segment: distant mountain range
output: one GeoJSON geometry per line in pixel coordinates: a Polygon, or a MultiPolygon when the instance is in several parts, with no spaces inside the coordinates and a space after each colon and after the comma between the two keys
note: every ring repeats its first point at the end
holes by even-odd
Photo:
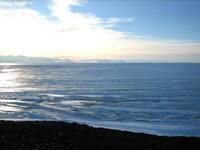
{"type": "Polygon", "coordinates": [[[83,60],[75,61],[68,59],[60,59],[44,57],[35,57],[19,56],[15,56],[9,55],[11,56],[0,56],[0,63],[9,63],[26,64],[56,64],[73,63],[123,63],[134,62],[138,62],[140,61],[136,61],[120,60],[113,60],[99,59],[95,59],[83,60]]]}
{"type": "Polygon", "coordinates": [[[50,64],[54,63],[52,64],[57,63],[67,63],[72,62],[72,60],[66,59],[58,59],[43,57],[35,57],[19,56],[0,56],[0,63],[13,63],[28,64],[50,64]]]}
{"type": "Polygon", "coordinates": [[[99,59],[95,59],[79,60],[63,59],[43,57],[32,57],[24,56],[20,55],[22,56],[16,56],[10,55],[8,56],[0,56],[0,63],[8,63],[31,64],[53,64],[57,63],[55,64],[62,63],[124,63],[128,62],[124,60],[113,60],[99,59]]]}
{"type": "Polygon", "coordinates": [[[169,61],[151,60],[140,60],[142,59],[135,60],[137,59],[127,60],[120,59],[116,60],[98,59],[80,60],[79,61],[75,60],[67,59],[68,58],[62,59],[55,58],[41,57],[37,57],[19,56],[15,56],[9,55],[11,56],[0,56],[0,63],[9,63],[26,64],[30,65],[34,64],[38,65],[43,64],[57,64],[74,63],[185,63],[181,61],[173,62],[174,61],[169,61]]]}

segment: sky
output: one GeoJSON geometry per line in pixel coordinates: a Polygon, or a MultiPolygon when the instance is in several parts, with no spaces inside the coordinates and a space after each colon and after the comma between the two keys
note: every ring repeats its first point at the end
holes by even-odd
{"type": "Polygon", "coordinates": [[[25,0],[0,0],[0,56],[14,55],[15,56],[19,55],[37,57],[66,58],[77,60],[88,60],[93,59],[108,60],[128,60],[144,61],[191,62],[200,62],[200,1],[196,0],[25,0]]]}

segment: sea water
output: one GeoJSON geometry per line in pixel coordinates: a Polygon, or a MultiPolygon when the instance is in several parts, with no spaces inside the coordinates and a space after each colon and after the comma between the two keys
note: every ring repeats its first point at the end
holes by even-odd
{"type": "Polygon", "coordinates": [[[51,120],[82,123],[98,127],[102,127],[139,132],[149,133],[161,135],[180,136],[178,135],[191,136],[200,136],[200,64],[155,64],[151,63],[147,64],[143,63],[83,63],[71,63],[63,65],[0,65],[0,120],[51,120]]]}

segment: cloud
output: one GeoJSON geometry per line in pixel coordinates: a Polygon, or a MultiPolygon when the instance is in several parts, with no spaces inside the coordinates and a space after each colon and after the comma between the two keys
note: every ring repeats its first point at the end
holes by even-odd
{"type": "Polygon", "coordinates": [[[29,8],[28,5],[32,3],[32,1],[17,1],[13,0],[11,1],[0,1],[0,39],[1,43],[0,48],[0,55],[24,55],[29,56],[66,57],[76,59],[117,59],[121,58],[126,59],[158,59],[159,55],[161,60],[171,56],[175,58],[184,55],[183,60],[190,52],[190,55],[194,54],[199,56],[200,49],[200,45],[198,42],[194,42],[171,40],[152,39],[152,38],[132,34],[117,30],[113,28],[116,24],[129,23],[135,21],[135,17],[129,17],[119,18],[115,17],[109,18],[101,18],[94,15],[96,14],[87,14],[74,12],[71,10],[71,6],[75,6],[82,7],[86,1],[76,0],[52,0],[48,6],[51,13],[56,19],[50,20],[42,13],[34,9],[29,8]]]}
{"type": "Polygon", "coordinates": [[[107,20],[108,25],[109,24],[113,24],[122,23],[130,23],[134,21],[136,19],[133,17],[123,18],[119,18],[114,17],[110,18],[107,20]]]}
{"type": "Polygon", "coordinates": [[[114,17],[106,19],[97,17],[93,14],[88,14],[76,13],[71,11],[71,6],[80,6],[87,1],[79,0],[52,0],[51,5],[50,3],[50,8],[52,12],[52,15],[58,19],[66,26],[72,26],[68,28],[73,28],[77,27],[81,28],[82,27],[98,27],[107,28],[114,27],[116,24],[121,23],[129,23],[134,21],[135,19],[134,17],[120,18],[114,17]]]}
{"type": "Polygon", "coordinates": [[[27,5],[32,3],[29,1],[20,0],[16,1],[10,0],[0,0],[0,8],[6,8],[21,7],[26,6],[27,5]]]}

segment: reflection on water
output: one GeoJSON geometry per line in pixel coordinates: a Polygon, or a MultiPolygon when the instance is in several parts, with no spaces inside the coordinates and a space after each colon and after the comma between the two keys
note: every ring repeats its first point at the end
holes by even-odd
{"type": "Polygon", "coordinates": [[[22,65],[24,64],[14,63],[0,63],[0,66],[13,66],[22,65]]]}
{"type": "Polygon", "coordinates": [[[10,92],[14,89],[11,88],[14,88],[20,85],[19,84],[17,81],[18,77],[18,75],[15,69],[2,69],[0,72],[0,88],[1,92],[5,92],[8,91],[8,87],[10,92]]]}
{"type": "MultiPolygon", "coordinates": [[[[16,69],[11,68],[7,68],[5,69],[1,69],[0,72],[0,92],[14,92],[16,88],[17,87],[21,84],[17,81],[18,77],[18,72],[17,74],[16,69]]],[[[3,113],[14,112],[18,112],[22,111],[22,108],[20,108],[21,106],[13,104],[11,103],[14,102],[14,103],[19,101],[15,100],[10,100],[0,99],[0,112],[3,113]]],[[[13,64],[8,64],[11,65],[13,64]]],[[[7,63],[6,65],[8,65],[7,63]]]]}
{"type": "Polygon", "coordinates": [[[153,133],[172,135],[192,135],[200,136],[200,103],[199,99],[200,95],[200,64],[69,64],[64,66],[22,66],[0,65],[0,119],[28,119],[74,121],[97,126],[101,126],[126,130],[153,133]]]}
{"type": "Polygon", "coordinates": [[[9,104],[5,105],[0,104],[0,111],[1,113],[14,112],[18,112],[22,111],[22,108],[20,108],[17,106],[11,106],[13,105],[9,106],[9,104]]]}
{"type": "Polygon", "coordinates": [[[75,106],[85,106],[86,108],[87,105],[99,103],[94,101],[78,100],[69,100],[67,101],[62,101],[61,104],[75,106]]]}

